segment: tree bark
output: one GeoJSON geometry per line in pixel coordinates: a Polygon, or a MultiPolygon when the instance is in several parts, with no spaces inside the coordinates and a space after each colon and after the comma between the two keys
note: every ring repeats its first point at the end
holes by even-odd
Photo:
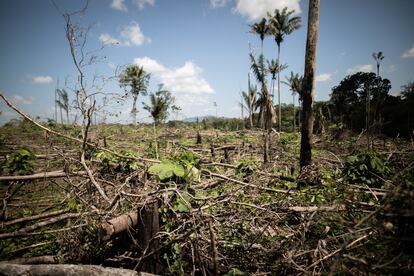
{"type": "Polygon", "coordinates": [[[303,111],[301,133],[300,167],[303,168],[303,167],[311,164],[312,160],[311,144],[313,128],[313,102],[315,90],[316,55],[318,32],[319,14],[320,0],[310,0],[309,3],[308,24],[306,49],[303,94],[303,111]]]}
{"type": "MultiPolygon", "coordinates": [[[[138,245],[140,246],[142,257],[152,252],[156,252],[159,247],[159,240],[155,237],[160,230],[158,208],[158,203],[159,202],[155,201],[151,204],[147,204],[142,208],[138,210],[139,214],[138,225],[138,245]]],[[[159,267],[157,261],[159,258],[158,253],[150,255],[147,260],[144,260],[138,269],[146,272],[153,273],[159,273],[159,267]]]]}
{"type": "Polygon", "coordinates": [[[117,234],[127,230],[129,227],[133,227],[137,225],[138,223],[138,210],[134,210],[126,214],[116,217],[101,224],[101,240],[105,241],[109,240],[114,236],[117,234]]]}
{"type": "Polygon", "coordinates": [[[25,265],[6,263],[2,263],[0,266],[0,275],[11,276],[25,275],[38,276],[43,275],[56,276],[67,275],[90,276],[122,276],[126,275],[133,276],[149,276],[154,274],[138,272],[132,270],[126,269],[117,268],[105,267],[94,265],[82,265],[60,264],[36,265],[25,265]]]}

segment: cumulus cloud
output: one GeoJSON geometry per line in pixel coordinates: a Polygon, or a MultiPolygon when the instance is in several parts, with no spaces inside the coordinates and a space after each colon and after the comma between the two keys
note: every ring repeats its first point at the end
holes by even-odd
{"type": "Polygon", "coordinates": [[[249,21],[254,21],[267,16],[267,12],[273,14],[274,10],[277,9],[281,10],[286,7],[290,10],[295,10],[295,14],[301,13],[300,0],[281,0],[277,1],[273,0],[237,0],[236,8],[235,6],[234,11],[240,14],[243,16],[247,17],[249,21]]]}
{"type": "Polygon", "coordinates": [[[373,72],[373,65],[371,64],[367,64],[363,65],[357,65],[351,68],[350,67],[347,71],[346,70],[347,74],[351,74],[359,72],[373,72]]]}
{"type": "Polygon", "coordinates": [[[144,9],[145,5],[147,4],[153,6],[154,6],[155,2],[155,0],[133,0],[133,2],[140,10],[144,9]]]}
{"type": "Polygon", "coordinates": [[[223,7],[231,0],[210,0],[210,6],[213,8],[218,8],[223,7]]]}
{"type": "Polygon", "coordinates": [[[100,35],[99,39],[103,45],[113,45],[129,47],[134,46],[140,46],[145,43],[150,43],[151,41],[149,38],[145,37],[138,23],[133,21],[130,25],[124,26],[120,32],[119,37],[120,38],[116,38],[106,33],[100,35]]]}
{"type": "Polygon", "coordinates": [[[50,76],[35,76],[33,77],[32,78],[32,83],[37,84],[48,84],[52,82],[53,80],[54,79],[50,76]]]}
{"type": "Polygon", "coordinates": [[[193,62],[191,61],[186,61],[183,66],[175,68],[171,67],[171,68],[164,65],[155,60],[148,57],[144,57],[140,58],[135,58],[133,62],[135,64],[143,66],[145,70],[150,73],[164,85],[166,89],[170,90],[175,97],[178,105],[183,109],[183,112],[187,112],[195,106],[201,106],[208,103],[208,96],[214,92],[213,88],[209,84],[202,75],[202,69],[193,62]]]}
{"type": "Polygon", "coordinates": [[[14,103],[19,104],[24,104],[28,105],[32,104],[34,99],[33,98],[33,97],[26,98],[22,96],[15,94],[14,96],[13,94],[12,100],[14,103]]]}
{"type": "Polygon", "coordinates": [[[412,48],[408,49],[402,54],[402,58],[414,58],[414,45],[412,48]]]}
{"type": "Polygon", "coordinates": [[[214,92],[209,84],[202,76],[202,69],[195,64],[191,61],[186,61],[183,66],[175,68],[169,68],[163,65],[157,61],[148,57],[141,58],[135,58],[133,63],[143,66],[146,71],[153,74],[164,84],[166,88],[176,93],[189,94],[209,94],[214,92]]]}
{"type": "Polygon", "coordinates": [[[124,0],[112,0],[111,7],[113,9],[121,11],[128,11],[128,10],[124,2],[124,0]]]}
{"type": "Polygon", "coordinates": [[[316,82],[323,82],[331,80],[332,74],[328,73],[322,73],[324,74],[317,75],[316,78],[316,82]]]}

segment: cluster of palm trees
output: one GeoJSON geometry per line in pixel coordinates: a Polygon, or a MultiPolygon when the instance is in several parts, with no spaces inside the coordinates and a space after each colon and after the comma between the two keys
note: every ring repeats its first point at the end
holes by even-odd
{"type": "MultiPolygon", "coordinates": [[[[258,93],[256,87],[249,84],[248,91],[242,93],[245,107],[248,111],[249,117],[249,127],[253,128],[253,114],[259,108],[259,119],[263,128],[268,129],[271,124],[276,118],[273,101],[274,101],[275,84],[277,79],[278,90],[278,127],[280,132],[282,123],[281,116],[281,108],[280,95],[281,91],[280,84],[280,72],[286,69],[288,65],[280,63],[280,54],[281,44],[284,40],[286,36],[290,34],[301,26],[301,18],[297,16],[291,16],[295,11],[289,11],[285,8],[281,10],[276,9],[273,15],[269,13],[267,18],[263,18],[259,21],[251,25],[251,32],[258,35],[260,39],[261,52],[257,60],[252,53],[250,53],[251,69],[256,79],[260,86],[260,92],[258,93]],[[277,47],[277,59],[267,60],[267,66],[265,66],[265,60],[263,52],[263,43],[266,36],[273,36],[277,47]],[[268,73],[270,76],[270,94],[267,88],[267,79],[268,73]]],[[[285,83],[289,86],[294,98],[296,93],[301,93],[301,87],[302,77],[292,72],[290,76],[285,83]]],[[[295,122],[292,123],[295,127],[295,122]]]]}
{"type": "MultiPolygon", "coordinates": [[[[137,116],[138,112],[136,107],[139,94],[148,95],[148,86],[150,77],[149,73],[145,72],[143,66],[133,64],[126,67],[120,75],[118,80],[121,87],[129,87],[129,91],[126,90],[125,97],[132,97],[133,102],[132,105],[131,113],[134,125],[137,125],[137,116]]],[[[144,109],[148,111],[153,119],[155,125],[167,119],[168,111],[170,108],[174,112],[180,110],[177,106],[174,105],[174,99],[169,91],[165,89],[161,83],[155,93],[149,93],[149,104],[143,102],[144,109]]]]}

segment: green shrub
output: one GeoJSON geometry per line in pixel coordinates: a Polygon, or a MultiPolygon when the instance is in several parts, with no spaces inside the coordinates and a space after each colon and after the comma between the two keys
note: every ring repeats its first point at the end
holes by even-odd
{"type": "Polygon", "coordinates": [[[4,174],[25,175],[33,173],[35,164],[36,157],[30,149],[26,148],[21,148],[15,152],[10,155],[6,156],[6,161],[4,162],[2,170],[4,174]]]}
{"type": "Polygon", "coordinates": [[[364,183],[370,186],[375,187],[379,187],[383,184],[383,180],[390,172],[390,166],[386,158],[378,153],[374,151],[363,151],[356,154],[349,156],[346,161],[344,165],[343,173],[345,177],[352,183],[364,183]]]}

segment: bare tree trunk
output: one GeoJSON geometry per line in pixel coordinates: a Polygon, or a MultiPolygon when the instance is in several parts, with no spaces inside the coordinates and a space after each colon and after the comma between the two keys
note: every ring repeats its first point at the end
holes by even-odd
{"type": "MultiPolygon", "coordinates": [[[[278,70],[278,113],[279,119],[278,117],[279,123],[279,131],[281,131],[282,124],[281,119],[281,106],[280,89],[280,70],[278,70]]],[[[281,64],[280,59],[280,45],[278,45],[278,61],[279,65],[281,64]]]]}
{"type": "Polygon", "coordinates": [[[133,98],[133,106],[131,112],[133,117],[133,121],[134,127],[137,123],[137,109],[136,107],[137,97],[139,97],[134,95],[133,98]]]}
{"type": "Polygon", "coordinates": [[[293,131],[294,133],[296,129],[295,128],[295,93],[293,93],[293,131]]]}
{"type": "Polygon", "coordinates": [[[300,167],[303,168],[303,167],[311,164],[312,158],[311,146],[313,127],[313,104],[315,85],[316,59],[316,53],[318,33],[319,10],[320,6],[320,0],[309,0],[308,25],[305,64],[303,94],[303,111],[301,133],[300,167]]]}

